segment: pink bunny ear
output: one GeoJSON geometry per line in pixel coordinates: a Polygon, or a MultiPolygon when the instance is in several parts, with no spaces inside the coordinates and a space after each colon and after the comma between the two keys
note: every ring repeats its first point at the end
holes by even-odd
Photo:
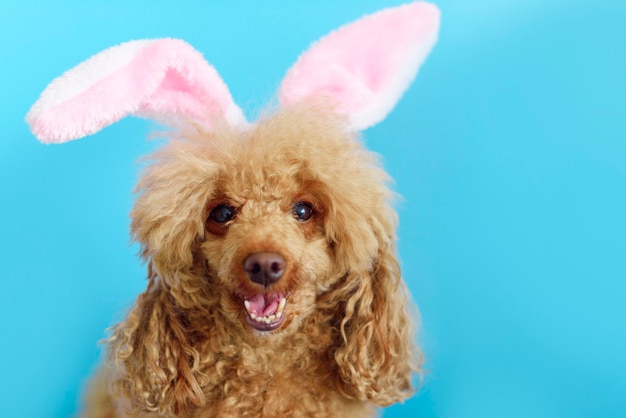
{"type": "Polygon", "coordinates": [[[421,1],[393,8],[386,9],[362,18],[331,33],[314,44],[303,54],[285,76],[279,91],[279,99],[284,106],[315,96],[328,96],[337,103],[337,112],[348,115],[353,129],[361,130],[378,123],[392,110],[417,73],[437,39],[440,13],[436,6],[421,1]]]}
{"type": "Polygon", "coordinates": [[[201,54],[184,41],[171,39],[131,41],[105,50],[80,64],[53,81],[30,110],[26,118],[34,134],[44,143],[60,143],[90,135],[128,115],[148,117],[172,126],[194,123],[209,130],[215,117],[222,117],[231,123],[245,123],[245,118],[234,102],[226,86],[214,68],[205,61],[201,54]]]}

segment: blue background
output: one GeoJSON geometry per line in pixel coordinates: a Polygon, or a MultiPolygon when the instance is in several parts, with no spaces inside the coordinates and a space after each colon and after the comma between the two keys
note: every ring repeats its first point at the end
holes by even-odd
{"type": "MultiPolygon", "coordinates": [[[[626,417],[626,1],[439,0],[443,18],[440,40],[416,81],[386,121],[364,132],[368,146],[383,155],[386,168],[396,179],[396,190],[403,195],[399,244],[405,276],[423,315],[422,340],[429,360],[423,388],[412,400],[384,411],[386,417],[626,417]]],[[[129,212],[138,171],[137,159],[156,146],[144,139],[151,126],[146,120],[127,119],[90,138],[59,146],[45,146],[35,141],[22,119],[49,81],[99,50],[130,39],[174,36],[188,40],[216,67],[249,117],[271,98],[285,71],[309,43],[337,26],[400,1],[374,0],[296,2],[120,1],[58,0],[51,2],[5,1],[0,6],[0,315],[2,322],[0,353],[0,415],[4,417],[64,417],[75,413],[81,386],[97,363],[104,329],[119,318],[145,284],[145,272],[128,240],[129,212]]]]}

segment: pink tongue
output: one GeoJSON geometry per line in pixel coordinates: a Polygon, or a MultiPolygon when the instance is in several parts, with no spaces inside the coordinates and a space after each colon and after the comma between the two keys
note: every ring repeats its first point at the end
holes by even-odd
{"type": "Polygon", "coordinates": [[[279,302],[281,296],[277,294],[263,295],[265,294],[258,294],[246,300],[250,303],[250,311],[257,316],[267,316],[273,314],[277,311],[279,302]]]}

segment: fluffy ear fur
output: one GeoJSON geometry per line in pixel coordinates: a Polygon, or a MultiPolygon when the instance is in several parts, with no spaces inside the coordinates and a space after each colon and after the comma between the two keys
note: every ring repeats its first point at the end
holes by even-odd
{"type": "Polygon", "coordinates": [[[439,10],[432,4],[417,2],[383,10],[342,27],[313,44],[298,60],[285,76],[279,91],[279,99],[284,106],[317,96],[329,97],[335,103],[337,112],[348,116],[353,129],[362,130],[379,122],[390,112],[413,79],[436,41],[439,27],[439,10]]]}
{"type": "Polygon", "coordinates": [[[205,400],[200,384],[205,378],[198,370],[201,354],[193,347],[192,335],[185,328],[185,318],[164,283],[155,277],[154,273],[150,270],[150,282],[146,291],[138,297],[135,305],[125,320],[114,327],[110,341],[110,354],[119,367],[120,374],[114,382],[114,389],[124,395],[130,402],[130,409],[137,411],[145,410],[173,416],[191,408],[204,406],[205,400]]]}
{"type": "Polygon", "coordinates": [[[406,399],[413,393],[411,378],[412,373],[421,371],[421,355],[413,341],[414,324],[407,309],[407,290],[400,276],[400,270],[392,249],[382,250],[371,272],[354,272],[346,279],[346,285],[354,287],[345,305],[345,315],[341,321],[342,345],[334,354],[342,381],[338,388],[347,396],[364,401],[369,401],[379,406],[387,406],[406,399]]]}
{"type": "MultiPolygon", "coordinates": [[[[192,270],[198,262],[199,241],[205,234],[206,209],[203,203],[211,199],[215,187],[218,168],[211,155],[212,145],[210,139],[201,141],[204,147],[192,147],[187,140],[174,140],[151,156],[151,163],[145,171],[137,186],[138,196],[131,212],[131,229],[134,240],[140,243],[144,259],[151,261],[158,276],[175,289],[183,287],[192,295],[191,289],[185,287],[193,283],[192,270]],[[189,181],[180,181],[181,177],[189,181]]],[[[190,306],[198,306],[189,301],[190,306]]]]}
{"type": "Polygon", "coordinates": [[[138,185],[139,196],[131,213],[131,228],[135,240],[141,244],[142,254],[148,263],[149,284],[147,289],[139,298],[126,320],[114,328],[110,344],[110,352],[122,373],[115,385],[136,409],[154,411],[170,416],[204,405],[205,399],[202,389],[209,380],[201,371],[198,341],[207,338],[208,329],[189,328],[189,324],[199,324],[207,321],[196,316],[206,315],[208,309],[198,309],[205,304],[217,304],[218,295],[214,295],[196,278],[202,275],[204,259],[199,255],[199,243],[204,233],[205,206],[201,203],[210,200],[217,171],[212,159],[210,142],[201,142],[207,146],[190,148],[187,142],[181,140],[172,142],[153,156],[153,160],[138,185]],[[190,181],[179,181],[183,177],[190,181]]]}
{"type": "Polygon", "coordinates": [[[232,124],[245,124],[245,119],[241,111],[235,104],[227,88],[214,68],[205,61],[201,54],[184,41],[172,39],[131,41],[105,50],[85,61],[51,82],[31,109],[26,118],[34,134],[44,143],[60,143],[90,135],[128,115],[148,117],[171,126],[188,129],[193,126],[210,131],[215,119],[225,119],[232,124]]]}
{"type": "MultiPolygon", "coordinates": [[[[415,324],[408,309],[408,296],[396,257],[395,246],[395,217],[388,206],[382,204],[368,221],[370,236],[353,237],[359,242],[336,243],[340,257],[350,260],[350,266],[337,298],[344,301],[342,310],[338,312],[341,336],[339,347],[335,353],[341,379],[339,388],[346,396],[384,406],[406,399],[413,393],[411,378],[412,372],[421,372],[422,357],[414,341],[415,324]],[[367,259],[362,259],[359,264],[355,259],[365,253],[341,251],[342,246],[359,248],[363,251],[372,251],[367,259]]],[[[356,220],[346,219],[344,238],[350,236],[347,231],[355,230],[349,225],[356,220]]]]}
{"type": "Polygon", "coordinates": [[[389,178],[379,166],[375,155],[360,147],[357,141],[346,141],[346,147],[351,147],[340,169],[345,171],[333,173],[333,180],[318,191],[326,207],[325,231],[334,253],[333,264],[341,278],[336,287],[318,301],[318,306],[331,313],[338,332],[333,352],[338,374],[337,389],[348,397],[384,406],[406,399],[412,394],[411,376],[413,372],[421,372],[421,355],[414,341],[415,322],[409,308],[408,293],[400,272],[395,247],[397,218],[391,204],[393,195],[387,186],[389,178]]]}

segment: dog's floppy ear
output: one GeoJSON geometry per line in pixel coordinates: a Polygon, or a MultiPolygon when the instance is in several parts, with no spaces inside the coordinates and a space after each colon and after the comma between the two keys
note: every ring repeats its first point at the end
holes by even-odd
{"type": "Polygon", "coordinates": [[[182,411],[190,408],[203,406],[206,402],[200,385],[206,382],[206,376],[199,371],[200,354],[193,346],[192,336],[186,329],[183,315],[164,282],[158,279],[150,267],[150,282],[146,291],[139,296],[133,308],[126,319],[114,327],[109,342],[109,352],[113,360],[119,367],[120,374],[113,383],[115,390],[120,391],[131,403],[127,406],[134,412],[145,411],[156,412],[170,416],[178,415],[182,411]]]}
{"type": "Polygon", "coordinates": [[[234,102],[227,87],[214,68],[205,61],[201,54],[182,40],[169,39],[131,41],[105,50],[85,61],[51,82],[28,113],[26,119],[37,138],[44,143],[60,143],[90,135],[128,115],[147,117],[174,127],[186,127],[193,126],[210,131],[215,119],[222,118],[232,124],[245,123],[245,118],[234,102]]]}
{"type": "Polygon", "coordinates": [[[421,372],[422,356],[414,338],[417,327],[417,311],[411,313],[408,291],[397,260],[396,235],[397,217],[392,205],[393,195],[387,187],[388,178],[382,169],[375,167],[373,154],[365,152],[355,155],[354,160],[345,159],[345,166],[354,174],[332,184],[332,189],[324,203],[329,215],[324,223],[328,241],[332,243],[336,273],[341,278],[334,289],[320,298],[319,305],[333,312],[333,321],[339,332],[333,354],[337,367],[336,388],[347,397],[384,406],[407,399],[413,393],[412,376],[421,372]]]}
{"type": "Polygon", "coordinates": [[[408,87],[436,41],[439,27],[439,10],[432,4],[416,2],[397,7],[386,9],[360,19],[325,36],[303,53],[286,75],[279,90],[279,101],[285,106],[315,97],[328,97],[335,103],[337,112],[347,115],[353,129],[361,130],[380,122],[392,109],[408,87]]]}
{"type": "Polygon", "coordinates": [[[400,270],[393,248],[391,246],[380,250],[379,256],[370,272],[353,272],[347,276],[346,284],[353,289],[345,304],[345,312],[340,325],[343,343],[335,353],[341,379],[338,389],[348,396],[363,401],[368,401],[380,406],[386,406],[405,400],[413,394],[413,388],[411,380],[413,372],[421,372],[422,355],[414,341],[414,331],[415,325],[411,313],[407,308],[408,291],[401,277],[400,270]]]}

